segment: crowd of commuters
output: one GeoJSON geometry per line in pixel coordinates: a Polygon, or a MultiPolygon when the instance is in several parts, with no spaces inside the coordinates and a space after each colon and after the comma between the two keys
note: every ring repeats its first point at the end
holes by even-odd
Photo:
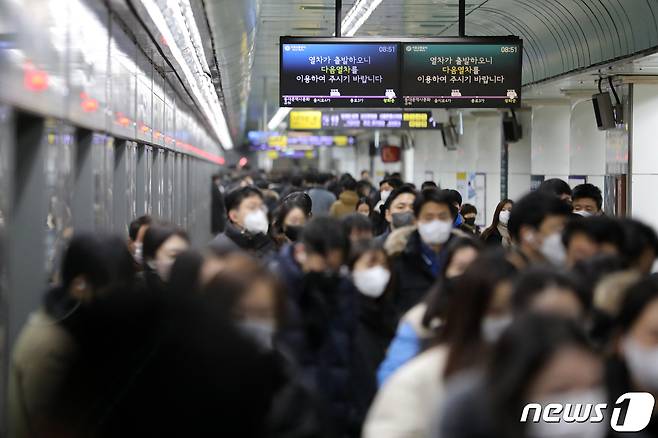
{"type": "MultiPolygon", "coordinates": [[[[73,236],[63,257],[58,284],[52,285],[23,328],[12,353],[9,386],[11,437],[127,437],[176,436],[378,438],[427,437],[615,437],[609,418],[620,394],[643,391],[658,396],[658,276],[651,273],[658,253],[658,238],[651,228],[637,220],[604,215],[601,191],[590,183],[571,188],[561,180],[550,180],[522,198],[500,200],[487,227],[479,225],[477,207],[463,203],[460,193],[427,180],[419,189],[394,173],[373,185],[366,171],[356,178],[315,172],[284,179],[257,172],[212,180],[212,240],[192,246],[185,229],[144,216],[131,223],[126,237],[82,234],[73,236]],[[520,422],[522,411],[527,403],[608,403],[605,422],[520,422]]],[[[635,437],[658,437],[658,411],[655,407],[649,425],[635,437]]]]}

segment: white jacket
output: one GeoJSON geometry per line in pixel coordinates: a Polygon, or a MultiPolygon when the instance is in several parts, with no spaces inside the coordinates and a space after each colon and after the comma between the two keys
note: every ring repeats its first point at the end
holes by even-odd
{"type": "Polygon", "coordinates": [[[362,438],[428,438],[434,414],[438,412],[443,391],[443,372],[447,358],[448,350],[444,345],[429,349],[406,364],[391,376],[379,391],[369,410],[363,429],[362,438]]]}

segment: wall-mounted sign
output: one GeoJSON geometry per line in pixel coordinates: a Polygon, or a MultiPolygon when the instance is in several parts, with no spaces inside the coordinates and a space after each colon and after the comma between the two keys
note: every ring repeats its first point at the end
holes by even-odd
{"type": "Polygon", "coordinates": [[[399,58],[399,42],[353,42],[348,39],[326,38],[304,38],[282,37],[280,43],[280,106],[285,107],[392,107],[399,106],[400,65],[399,58]]]}
{"type": "Polygon", "coordinates": [[[298,130],[321,129],[325,130],[336,129],[441,129],[441,125],[432,118],[431,112],[337,112],[330,111],[324,112],[312,110],[295,110],[290,113],[289,129],[298,130]],[[319,128],[311,128],[311,122],[315,127],[319,123],[319,128]]]}
{"type": "Polygon", "coordinates": [[[315,135],[296,133],[292,133],[288,135],[275,132],[259,131],[250,131],[247,135],[251,151],[267,151],[312,150],[318,147],[344,147],[354,145],[356,141],[355,137],[340,135],[333,136],[327,135],[315,135]]]}
{"type": "Polygon", "coordinates": [[[404,107],[426,108],[430,107],[453,108],[469,107],[492,108],[520,106],[522,47],[520,39],[512,38],[493,41],[474,39],[464,42],[428,42],[408,43],[402,44],[403,56],[402,94],[404,107]]]}
{"type": "Polygon", "coordinates": [[[322,111],[304,110],[306,111],[291,111],[289,118],[289,125],[290,129],[299,130],[317,130],[322,129],[322,111]]]}
{"type": "Polygon", "coordinates": [[[522,41],[516,37],[468,37],[464,38],[390,39],[297,37],[280,37],[280,107],[293,107],[436,108],[512,108],[520,106],[522,77],[522,41]]]}
{"type": "Polygon", "coordinates": [[[400,161],[401,155],[401,148],[397,146],[385,145],[380,148],[380,154],[381,158],[384,163],[395,163],[400,161]]]}

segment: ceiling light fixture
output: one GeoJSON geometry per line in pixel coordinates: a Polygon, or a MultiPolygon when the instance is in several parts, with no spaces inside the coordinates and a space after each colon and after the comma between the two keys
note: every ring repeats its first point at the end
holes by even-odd
{"type": "Polygon", "coordinates": [[[357,32],[374,11],[382,2],[382,0],[358,0],[348,12],[341,24],[343,36],[351,37],[357,32]]]}
{"type": "Polygon", "coordinates": [[[211,84],[204,83],[209,80],[204,73],[204,69],[198,57],[198,53],[194,48],[194,37],[199,34],[195,22],[186,22],[183,18],[183,13],[178,2],[169,0],[165,2],[168,14],[175,12],[173,16],[176,29],[171,29],[161,9],[154,0],[139,0],[148,14],[151,20],[164,40],[175,61],[178,65],[189,86],[190,91],[213,130],[224,149],[233,149],[233,143],[225,116],[217,94],[211,84]],[[173,34],[180,35],[185,35],[189,41],[183,41],[190,44],[184,48],[187,54],[193,53],[197,56],[185,56],[173,34]]]}
{"type": "Polygon", "coordinates": [[[269,122],[267,126],[268,130],[272,131],[276,129],[283,120],[287,117],[291,110],[291,108],[284,107],[280,107],[274,115],[269,122]]]}
{"type": "MultiPolygon", "coordinates": [[[[358,0],[347,13],[341,24],[342,32],[343,36],[351,37],[360,29],[377,7],[381,4],[383,0],[358,0]]],[[[283,120],[287,117],[291,110],[291,108],[286,108],[280,107],[268,123],[267,127],[270,131],[276,129],[283,120]]]]}

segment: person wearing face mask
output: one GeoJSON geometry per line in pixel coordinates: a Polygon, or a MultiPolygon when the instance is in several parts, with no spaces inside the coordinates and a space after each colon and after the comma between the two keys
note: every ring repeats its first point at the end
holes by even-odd
{"type": "Polygon", "coordinates": [[[357,203],[356,208],[356,212],[367,217],[370,217],[371,213],[371,207],[369,199],[366,197],[361,197],[357,203]]]}
{"type": "Polygon", "coordinates": [[[391,275],[388,259],[383,249],[366,240],[361,240],[352,243],[349,263],[352,281],[358,291],[359,315],[359,321],[356,336],[356,347],[359,376],[357,380],[365,405],[369,405],[377,389],[377,383],[375,377],[377,368],[384,357],[387,348],[395,332],[396,318],[394,310],[391,305],[389,285],[391,280],[391,275]]]}
{"type": "Polygon", "coordinates": [[[386,201],[383,205],[384,217],[387,226],[386,230],[375,238],[375,243],[382,248],[392,231],[415,224],[415,216],[413,210],[413,204],[417,194],[416,190],[411,185],[405,184],[396,189],[388,196],[386,201]]]}
{"type": "Polygon", "coordinates": [[[578,185],[572,190],[572,200],[573,212],[584,217],[599,216],[603,214],[602,207],[603,202],[602,197],[601,190],[593,184],[586,183],[578,185]]]}
{"type": "Polygon", "coordinates": [[[608,412],[603,412],[606,417],[602,422],[567,422],[562,419],[558,422],[532,421],[532,411],[527,422],[520,421],[525,404],[536,403],[544,407],[550,403],[570,404],[570,412],[577,408],[574,404],[598,404],[607,402],[607,393],[604,383],[604,368],[602,359],[592,348],[582,328],[576,321],[549,314],[529,314],[520,317],[508,329],[494,348],[488,364],[478,376],[459,376],[446,384],[446,394],[435,422],[432,436],[458,438],[494,436],[499,437],[540,438],[603,438],[607,436],[610,422],[608,412]]]}
{"type": "Polygon", "coordinates": [[[429,348],[408,362],[394,373],[379,390],[367,416],[363,434],[363,438],[385,438],[434,436],[429,433],[434,413],[440,409],[445,396],[444,387],[446,380],[463,372],[481,367],[485,363],[494,340],[509,323],[509,300],[511,293],[511,284],[516,271],[512,264],[504,260],[500,252],[484,253],[468,267],[461,276],[457,277],[454,296],[449,302],[444,326],[435,336],[429,348]]]}
{"type": "Polygon", "coordinates": [[[146,230],[152,221],[151,217],[148,215],[144,215],[139,217],[130,223],[129,227],[128,250],[132,254],[135,261],[136,269],[141,270],[143,262],[143,238],[146,230]]]}
{"type": "Polygon", "coordinates": [[[480,238],[485,242],[487,246],[502,247],[507,249],[511,247],[512,241],[507,227],[514,202],[509,199],[504,199],[500,201],[495,209],[491,225],[481,233],[480,238]]]}
{"type": "Polygon", "coordinates": [[[412,307],[420,301],[439,275],[445,262],[447,244],[453,235],[453,223],[457,214],[457,209],[446,194],[438,190],[430,189],[423,192],[414,199],[413,210],[417,224],[417,228],[402,229],[392,233],[386,243],[387,252],[392,258],[394,300],[399,316],[403,315],[412,307]]]}
{"type": "Polygon", "coordinates": [[[454,222],[453,226],[469,234],[471,231],[468,227],[464,228],[463,226],[465,222],[461,211],[463,199],[461,194],[459,191],[452,189],[445,189],[441,191],[446,194],[451,201],[456,207],[458,212],[454,222]]]}
{"type": "Polygon", "coordinates": [[[410,360],[417,356],[428,342],[435,337],[446,315],[448,303],[455,293],[454,286],[455,281],[477,257],[482,248],[480,242],[474,239],[466,237],[458,237],[452,240],[447,250],[446,261],[440,275],[427,294],[424,300],[413,307],[400,319],[395,336],[387,350],[385,359],[379,365],[377,375],[379,387],[397,370],[410,360]]]}
{"type": "Polygon", "coordinates": [[[20,332],[14,345],[10,362],[8,396],[10,437],[46,436],[52,434],[57,423],[54,412],[62,402],[59,396],[64,389],[64,381],[79,357],[79,346],[76,336],[77,329],[90,329],[84,326],[98,301],[122,292],[126,296],[143,295],[137,286],[133,261],[123,241],[118,237],[95,234],[81,234],[73,236],[63,256],[61,268],[61,284],[54,286],[45,294],[42,307],[31,314],[20,332]]]}
{"type": "Polygon", "coordinates": [[[169,279],[171,268],[177,256],[181,253],[189,249],[190,245],[189,238],[186,232],[169,224],[152,224],[145,233],[144,238],[144,277],[148,290],[157,294],[161,294],[165,292],[169,279]]]}
{"type": "Polygon", "coordinates": [[[460,229],[468,234],[476,236],[480,236],[481,232],[480,227],[476,223],[477,213],[477,209],[474,205],[470,204],[463,204],[460,210],[460,213],[464,219],[464,221],[460,229]]]}
{"type": "Polygon", "coordinates": [[[217,250],[225,252],[235,250],[244,250],[255,256],[262,257],[270,255],[275,249],[275,245],[268,233],[269,223],[262,195],[259,189],[249,186],[234,189],[225,197],[229,221],[224,232],[216,236],[209,244],[217,250]]]}
{"type": "Polygon", "coordinates": [[[510,260],[520,268],[539,263],[549,263],[555,266],[563,266],[566,260],[566,254],[561,235],[571,211],[571,206],[554,195],[539,190],[526,195],[516,203],[509,218],[508,229],[514,245],[513,251],[509,255],[510,260]]]}
{"type": "Polygon", "coordinates": [[[385,218],[385,205],[393,191],[403,185],[403,181],[397,178],[387,177],[380,181],[379,190],[374,192],[375,195],[371,201],[374,206],[371,217],[373,219],[375,235],[379,236],[383,233],[389,231],[389,224],[385,218]]]}
{"type": "Polygon", "coordinates": [[[271,262],[271,268],[284,283],[288,291],[288,299],[286,320],[276,338],[278,345],[296,361],[307,385],[327,404],[335,430],[341,437],[356,434],[363,414],[359,409],[361,395],[354,386],[355,376],[354,342],[358,319],[358,293],[349,278],[342,271],[350,246],[349,240],[340,221],[331,217],[321,216],[312,219],[307,223],[298,242],[282,248],[277,258],[271,262]]]}
{"type": "Polygon", "coordinates": [[[296,192],[290,194],[284,198],[274,212],[272,226],[270,229],[273,239],[279,249],[283,246],[290,243],[298,241],[306,221],[310,219],[312,210],[312,201],[308,194],[301,192],[296,192]]]}
{"type": "MultiPolygon", "coordinates": [[[[607,365],[607,380],[610,393],[610,400],[614,402],[619,396],[627,392],[649,392],[658,400],[658,335],[658,276],[654,274],[642,280],[629,288],[624,298],[618,315],[615,320],[616,336],[613,342],[614,354],[609,359],[607,365]]],[[[646,429],[633,435],[639,438],[645,438],[658,436],[658,405],[656,405],[650,422],[646,429]]]]}

